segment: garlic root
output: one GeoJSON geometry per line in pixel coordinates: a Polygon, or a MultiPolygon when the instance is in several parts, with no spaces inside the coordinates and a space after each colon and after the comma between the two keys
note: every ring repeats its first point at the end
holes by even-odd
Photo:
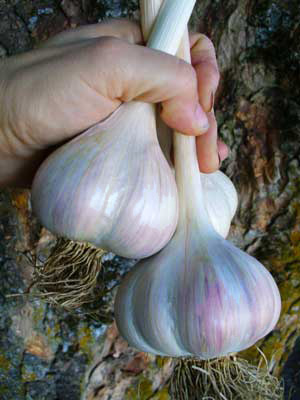
{"type": "Polygon", "coordinates": [[[107,252],[103,250],[86,243],[82,243],[61,238],[59,238],[49,257],[43,265],[39,266],[35,266],[33,281],[29,289],[35,288],[39,291],[35,296],[39,297],[48,303],[53,305],[62,307],[69,311],[73,311],[81,307],[85,304],[95,301],[102,293],[101,291],[96,294],[96,288],[99,289],[97,279],[102,268],[101,258],[107,252]]]}
{"type": "Polygon", "coordinates": [[[170,392],[172,400],[264,400],[268,399],[277,400],[283,400],[283,396],[284,392],[282,382],[269,373],[267,364],[263,367],[252,365],[245,360],[233,355],[221,358],[209,360],[202,360],[191,358],[180,359],[175,367],[174,371],[170,384],[170,392]]]}

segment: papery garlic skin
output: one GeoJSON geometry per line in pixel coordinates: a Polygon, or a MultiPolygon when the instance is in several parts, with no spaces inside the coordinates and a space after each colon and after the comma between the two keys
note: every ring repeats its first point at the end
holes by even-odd
{"type": "Polygon", "coordinates": [[[175,230],[178,218],[177,190],[174,177],[160,149],[156,134],[154,105],[140,102],[125,103],[105,121],[96,125],[60,148],[47,158],[36,174],[32,188],[32,208],[42,224],[54,234],[74,240],[88,242],[96,246],[128,258],[144,258],[159,251],[169,241],[175,230]]]}
{"type": "Polygon", "coordinates": [[[237,192],[232,182],[225,174],[220,171],[208,174],[200,173],[203,192],[203,196],[204,202],[210,221],[216,232],[225,238],[229,233],[231,222],[237,209],[238,203],[238,197],[237,192]]]}
{"type": "Polygon", "coordinates": [[[211,231],[206,234],[198,226],[198,221],[190,221],[185,229],[180,229],[161,252],[145,260],[140,261],[126,277],[119,287],[115,303],[115,317],[119,331],[131,346],[143,351],[166,356],[196,356],[202,359],[208,359],[222,356],[248,348],[273,329],[280,315],[280,296],[276,285],[270,273],[255,259],[211,231]]]}

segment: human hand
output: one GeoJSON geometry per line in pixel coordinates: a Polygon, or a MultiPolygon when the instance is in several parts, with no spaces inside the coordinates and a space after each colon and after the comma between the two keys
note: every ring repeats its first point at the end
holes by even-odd
{"type": "Polygon", "coordinates": [[[124,20],[116,20],[105,23],[87,26],[64,32],[47,41],[43,46],[35,50],[4,60],[0,66],[0,185],[24,185],[30,183],[38,166],[48,153],[50,147],[63,143],[109,115],[123,102],[138,100],[154,103],[162,102],[161,117],[169,126],[183,133],[197,136],[197,150],[201,172],[211,172],[219,168],[219,159],[224,159],[227,154],[227,147],[217,139],[217,124],[212,110],[214,93],[217,88],[219,76],[214,49],[209,39],[200,34],[191,36],[191,51],[193,67],[175,57],[138,45],[142,43],[141,31],[137,24],[124,20]]]}

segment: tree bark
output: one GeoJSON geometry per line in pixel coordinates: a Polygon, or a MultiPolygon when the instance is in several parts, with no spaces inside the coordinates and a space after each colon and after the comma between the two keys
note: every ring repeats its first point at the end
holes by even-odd
{"type": "MultiPolygon", "coordinates": [[[[215,43],[222,80],[214,103],[219,126],[219,134],[231,149],[230,155],[221,168],[233,181],[239,193],[239,208],[232,225],[230,240],[256,257],[271,271],[279,286],[283,304],[282,314],[276,329],[258,344],[270,361],[270,368],[275,375],[285,377],[286,393],[292,390],[292,400],[300,399],[300,377],[298,371],[300,363],[299,315],[300,299],[300,168],[300,13],[298,0],[240,0],[205,0],[197,2],[191,23],[193,29],[207,34],[215,43]]],[[[118,334],[115,325],[106,320],[99,322],[88,320],[79,314],[71,315],[64,311],[51,308],[39,300],[17,295],[23,292],[30,282],[34,256],[44,257],[54,238],[39,226],[31,212],[29,191],[7,190],[0,193],[0,399],[74,400],[85,399],[168,399],[168,381],[173,369],[173,360],[155,357],[132,350],[118,334]]],[[[0,58],[28,50],[54,34],[70,27],[93,22],[109,17],[123,17],[138,18],[137,1],[56,0],[0,0],[0,58]]],[[[119,281],[133,263],[113,257],[107,264],[107,282],[119,281]]],[[[253,363],[258,362],[259,354],[254,347],[241,354],[253,363]]],[[[110,316],[113,293],[106,306],[110,316]]]]}

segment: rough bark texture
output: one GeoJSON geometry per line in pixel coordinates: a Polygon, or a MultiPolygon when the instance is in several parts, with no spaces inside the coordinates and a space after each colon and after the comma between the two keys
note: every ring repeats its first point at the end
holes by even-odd
{"type": "MultiPolygon", "coordinates": [[[[216,101],[216,109],[221,136],[231,148],[231,155],[221,168],[232,178],[239,192],[239,208],[231,230],[231,240],[263,262],[273,274],[280,288],[283,302],[282,316],[275,330],[259,344],[271,362],[271,369],[276,375],[285,377],[286,394],[292,390],[291,399],[300,399],[300,341],[299,337],[300,277],[300,193],[299,189],[300,123],[300,17],[298,0],[241,0],[211,1],[198,1],[192,21],[193,28],[208,34],[215,42],[222,78],[216,101]]],[[[120,338],[114,325],[105,320],[98,322],[50,308],[38,300],[8,296],[20,293],[27,287],[32,271],[31,258],[36,255],[43,257],[47,252],[47,246],[53,242],[51,235],[41,228],[31,213],[29,192],[23,191],[3,191],[0,195],[0,398],[4,400],[19,399],[50,400],[105,399],[169,399],[167,383],[173,368],[172,360],[157,358],[134,351],[120,338]]],[[[100,20],[106,17],[128,16],[138,18],[137,1],[56,0],[0,0],[0,57],[9,56],[29,49],[54,34],[67,28],[100,20]]],[[[110,285],[117,281],[132,263],[115,258],[107,262],[106,279],[110,285]]],[[[257,353],[254,347],[243,354],[253,362],[257,362],[257,353]]],[[[112,293],[106,301],[108,315],[111,309],[112,293]]]]}

